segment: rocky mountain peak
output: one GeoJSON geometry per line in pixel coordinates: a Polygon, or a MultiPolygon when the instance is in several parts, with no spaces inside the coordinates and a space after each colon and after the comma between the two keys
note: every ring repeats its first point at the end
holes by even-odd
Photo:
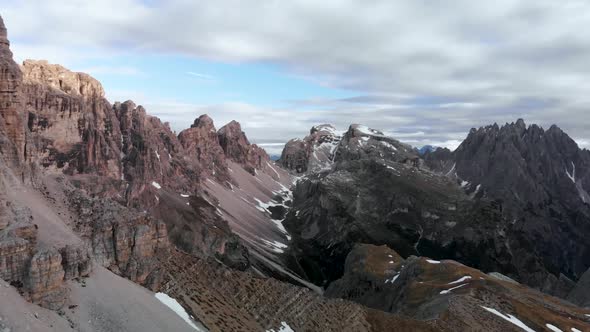
{"type": "Polygon", "coordinates": [[[10,44],[9,41],[7,37],[7,30],[4,23],[3,19],[0,16],[0,50],[4,51],[7,50],[10,52],[9,47],[10,44]]]}
{"type": "Polygon", "coordinates": [[[18,66],[14,61],[12,57],[7,36],[7,30],[1,18],[0,19],[0,150],[13,166],[17,166],[24,159],[25,141],[25,129],[26,117],[22,109],[23,104],[22,91],[22,74],[18,66]],[[3,134],[8,140],[2,139],[3,134]]]}
{"type": "Polygon", "coordinates": [[[333,125],[329,124],[320,124],[322,125],[313,126],[310,130],[310,135],[312,135],[318,132],[330,135],[332,135],[336,134],[336,129],[333,125]]]}
{"type": "Polygon", "coordinates": [[[357,137],[378,136],[385,136],[384,133],[378,130],[370,128],[366,126],[358,124],[351,124],[346,135],[348,135],[351,137],[357,137]]]}
{"type": "Polygon", "coordinates": [[[214,122],[213,121],[207,114],[203,114],[197,118],[191,126],[191,128],[204,128],[211,129],[215,130],[214,122]]]}
{"type": "Polygon", "coordinates": [[[260,169],[264,167],[264,163],[268,162],[270,159],[264,150],[255,144],[251,144],[243,131],[239,122],[233,120],[217,131],[217,133],[219,142],[226,156],[230,159],[242,165],[246,170],[252,174],[255,174],[255,169],[260,169]]]}
{"type": "Polygon", "coordinates": [[[91,76],[85,73],[73,72],[60,65],[47,63],[49,62],[45,60],[25,60],[21,66],[24,76],[25,82],[33,82],[43,84],[68,94],[92,98],[101,98],[105,96],[105,92],[100,82],[91,76]]]}

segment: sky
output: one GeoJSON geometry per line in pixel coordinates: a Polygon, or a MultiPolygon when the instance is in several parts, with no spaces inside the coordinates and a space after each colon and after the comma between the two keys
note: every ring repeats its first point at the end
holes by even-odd
{"type": "Polygon", "coordinates": [[[144,106],[149,113],[169,122],[176,132],[188,127],[201,114],[210,114],[218,128],[232,120],[238,120],[251,141],[264,147],[270,154],[279,154],[284,143],[292,138],[305,136],[314,124],[330,123],[345,131],[351,123],[362,123],[418,147],[427,144],[456,148],[471,129],[494,123],[502,124],[524,118],[528,124],[536,123],[546,128],[556,123],[582,146],[590,149],[590,35],[585,31],[590,24],[590,2],[581,0],[491,1],[454,0],[444,1],[422,0],[401,1],[379,0],[258,0],[254,1],[222,0],[115,0],[88,1],[78,0],[0,0],[0,14],[4,18],[15,59],[45,59],[76,71],[87,72],[102,82],[110,102],[129,100],[144,106]]]}

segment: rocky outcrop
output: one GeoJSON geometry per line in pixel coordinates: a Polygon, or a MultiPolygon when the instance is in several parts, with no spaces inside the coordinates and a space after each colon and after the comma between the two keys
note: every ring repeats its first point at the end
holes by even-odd
{"type": "Polygon", "coordinates": [[[21,165],[25,154],[26,134],[25,132],[26,116],[22,109],[24,102],[22,91],[22,74],[18,66],[12,59],[12,52],[10,51],[6,28],[2,19],[0,17],[0,152],[3,156],[14,169],[21,165]]]}
{"type": "Polygon", "coordinates": [[[453,152],[438,150],[427,156],[427,163],[439,172],[457,180],[467,191],[475,196],[496,200],[502,207],[503,215],[512,222],[513,231],[505,235],[512,241],[526,244],[520,259],[527,262],[529,271],[541,272],[536,276],[522,275],[520,281],[542,289],[552,289],[562,294],[567,290],[567,278],[577,280],[590,266],[590,248],[585,240],[590,231],[590,163],[590,152],[580,149],[570,137],[555,125],[546,130],[534,124],[527,127],[520,118],[517,122],[501,126],[493,125],[471,130],[464,142],[453,152]],[[543,275],[542,270],[549,272],[552,276],[543,275]]]}
{"type": "Polygon", "coordinates": [[[342,162],[365,159],[384,160],[410,164],[416,166],[422,166],[417,151],[410,146],[402,143],[386,135],[382,132],[359,124],[352,124],[344,135],[336,150],[334,158],[336,162],[342,162]]]}
{"type": "MultiPolygon", "coordinates": [[[[149,288],[154,288],[158,286],[162,277],[156,261],[157,255],[165,255],[169,248],[167,233],[165,224],[150,217],[150,216],[132,211],[108,199],[91,199],[75,190],[68,193],[73,208],[79,219],[74,226],[76,231],[92,245],[92,256],[95,261],[117,273],[149,288]]],[[[67,257],[67,265],[73,264],[80,274],[85,270],[85,264],[76,263],[79,257],[85,257],[85,252],[80,248],[67,257]]],[[[70,274],[76,274],[75,270],[70,274]]]]}
{"type": "Polygon", "coordinates": [[[316,283],[324,285],[340,277],[345,258],[355,242],[388,245],[404,256],[421,255],[453,259],[485,271],[498,271],[518,281],[555,295],[566,296],[579,276],[588,266],[584,236],[589,233],[590,206],[584,203],[586,188],[587,153],[578,149],[574,142],[554,126],[546,132],[535,126],[525,128],[522,122],[501,128],[494,126],[472,131],[466,141],[454,152],[442,148],[425,154],[426,160],[420,158],[415,150],[387,137],[381,132],[357,125],[351,126],[336,150],[334,164],[328,172],[313,174],[298,182],[294,192],[294,207],[283,223],[293,236],[293,251],[300,262],[292,267],[316,283]]]}
{"type": "Polygon", "coordinates": [[[25,60],[21,68],[24,74],[25,83],[41,83],[49,87],[69,95],[77,95],[92,99],[100,98],[104,98],[105,94],[102,85],[95,79],[86,73],[73,72],[57,64],[50,64],[44,60],[37,61],[33,60],[25,60]]]}
{"type": "Polygon", "coordinates": [[[570,292],[567,297],[568,300],[573,303],[582,307],[590,308],[590,268],[582,276],[578,281],[574,288],[570,292]]]}
{"type": "Polygon", "coordinates": [[[36,61],[28,60],[23,63],[24,83],[23,90],[26,102],[27,122],[31,143],[27,149],[27,158],[29,162],[40,165],[42,170],[73,175],[91,173],[119,179],[121,173],[120,156],[120,131],[117,119],[104,95],[101,85],[97,81],[85,74],[71,72],[58,65],[49,64],[45,61],[36,61]]]}
{"type": "Polygon", "coordinates": [[[31,259],[24,280],[24,288],[25,297],[32,302],[36,303],[48,308],[55,309],[61,308],[65,302],[65,291],[63,284],[65,273],[62,264],[62,255],[56,250],[50,249],[38,251],[31,259]]]}
{"type": "Polygon", "coordinates": [[[218,134],[219,143],[227,157],[237,163],[243,166],[245,170],[254,175],[256,169],[263,169],[270,160],[268,156],[264,150],[256,145],[249,142],[239,123],[235,121],[232,121],[219,129],[218,134]]]}
{"type": "Polygon", "coordinates": [[[335,152],[341,139],[340,135],[333,126],[326,124],[322,125],[311,127],[310,134],[303,139],[293,139],[287,142],[282,152],[279,162],[284,168],[300,173],[304,173],[310,171],[319,171],[330,168],[335,156],[335,152]]]}
{"type": "Polygon", "coordinates": [[[293,237],[292,244],[293,252],[299,264],[291,268],[305,267],[301,273],[318,285],[325,285],[341,276],[346,257],[356,242],[390,246],[403,256],[426,254],[437,257],[451,257],[485,270],[498,270],[499,265],[511,266],[510,259],[506,256],[505,241],[498,227],[509,223],[502,218],[501,211],[491,202],[474,202],[450,179],[409,163],[367,158],[341,161],[335,164],[332,171],[299,180],[293,192],[293,207],[283,223],[293,237]],[[487,257],[496,257],[492,261],[487,257]]]}
{"type": "MultiPolygon", "coordinates": [[[[24,209],[17,209],[12,206],[6,213],[6,218],[11,221],[6,228],[0,231],[0,278],[9,282],[19,285],[23,284],[29,263],[36,250],[37,242],[37,226],[30,222],[30,212],[24,209]]],[[[0,203],[6,204],[6,200],[0,203]]]]}
{"type": "Polygon", "coordinates": [[[394,282],[405,264],[405,260],[396,252],[383,245],[378,246],[363,244],[356,244],[347,256],[344,267],[344,275],[339,279],[330,284],[325,293],[326,296],[336,298],[342,298],[363,304],[369,307],[381,310],[388,311],[391,305],[391,299],[390,288],[393,288],[394,282]]]}
{"type": "Polygon", "coordinates": [[[194,121],[190,128],[182,131],[178,136],[181,144],[184,148],[187,156],[191,157],[198,161],[200,165],[200,173],[202,177],[208,175],[215,178],[219,181],[223,182],[230,181],[230,177],[227,168],[226,158],[223,150],[219,143],[217,132],[212,119],[206,115],[202,115],[194,121]]]}
{"type": "Polygon", "coordinates": [[[72,280],[78,278],[87,277],[92,271],[92,260],[91,250],[85,245],[67,245],[59,251],[62,257],[62,264],[64,271],[64,278],[67,280],[72,280]]]}
{"type": "Polygon", "coordinates": [[[157,187],[152,186],[153,182],[177,192],[195,192],[199,183],[199,166],[198,162],[183,157],[184,151],[178,139],[174,134],[167,123],[163,123],[157,118],[147,115],[146,110],[141,106],[137,106],[131,100],[123,103],[115,103],[113,109],[119,121],[121,134],[120,140],[121,144],[121,162],[123,169],[120,180],[125,184],[124,195],[124,204],[144,210],[157,203],[156,198],[157,187]]]}
{"type": "Polygon", "coordinates": [[[357,244],[349,255],[343,277],[331,285],[326,292],[327,296],[348,299],[375,309],[421,321],[427,321],[439,330],[512,330],[516,327],[503,318],[509,314],[531,330],[539,331],[545,329],[549,323],[561,330],[581,331],[588,328],[587,318],[583,310],[556,298],[533,291],[520,284],[491,277],[479,271],[450,260],[439,261],[426,258],[413,256],[403,259],[389,248],[362,244],[357,244]]]}

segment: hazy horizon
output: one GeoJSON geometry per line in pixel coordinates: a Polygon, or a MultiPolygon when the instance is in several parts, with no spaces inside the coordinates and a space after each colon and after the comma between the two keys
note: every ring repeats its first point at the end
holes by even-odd
{"type": "Polygon", "coordinates": [[[171,125],[177,132],[188,127],[199,114],[210,114],[218,128],[231,120],[239,121],[251,141],[264,147],[271,154],[277,154],[284,143],[292,138],[305,136],[313,125],[329,123],[344,131],[350,123],[360,123],[381,130],[402,141],[415,146],[431,145],[455,148],[473,127],[514,122],[519,118],[545,127],[556,123],[583,148],[590,148],[590,118],[587,114],[590,98],[584,83],[590,72],[586,62],[590,54],[590,37],[578,27],[590,22],[590,16],[583,14],[590,5],[582,1],[518,3],[503,1],[485,4],[462,1],[436,3],[419,1],[394,4],[384,1],[329,1],[320,3],[309,1],[262,1],[255,4],[226,0],[211,4],[181,1],[123,0],[81,4],[75,1],[2,1],[3,13],[15,59],[45,59],[73,70],[89,73],[103,83],[109,102],[132,100],[171,125]]]}

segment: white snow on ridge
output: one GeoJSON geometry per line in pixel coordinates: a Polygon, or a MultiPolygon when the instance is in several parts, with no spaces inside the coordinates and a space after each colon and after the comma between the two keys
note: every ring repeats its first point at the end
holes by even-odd
{"type": "Polygon", "coordinates": [[[271,241],[261,238],[262,241],[273,251],[277,253],[282,253],[284,252],[283,248],[284,249],[288,247],[286,244],[276,241],[271,241]]]}
{"type": "Polygon", "coordinates": [[[453,284],[460,283],[467,280],[473,278],[470,276],[465,276],[455,281],[448,283],[449,284],[453,284]]]}
{"type": "Polygon", "coordinates": [[[438,261],[429,259],[427,259],[427,262],[431,264],[439,264],[442,262],[438,261]]]}
{"type": "Polygon", "coordinates": [[[462,287],[467,285],[467,282],[466,284],[462,284],[458,286],[451,288],[450,289],[441,291],[439,294],[447,294],[454,290],[462,287]]]}
{"type": "Polygon", "coordinates": [[[380,134],[375,130],[363,125],[357,125],[355,129],[356,129],[363,134],[373,136],[377,136],[379,137],[384,136],[380,134]]]}
{"type": "Polygon", "coordinates": [[[546,324],[546,327],[552,331],[557,332],[563,332],[562,330],[551,324],[546,324]]]}
{"type": "Polygon", "coordinates": [[[285,322],[281,322],[281,325],[277,330],[273,329],[266,330],[266,332],[296,332],[285,322]]]}
{"type": "Polygon", "coordinates": [[[451,175],[453,171],[454,171],[456,167],[456,163],[454,163],[452,167],[446,174],[446,176],[447,176],[451,175]]]}
{"type": "Polygon", "coordinates": [[[571,163],[573,168],[572,173],[571,175],[567,169],[567,167],[565,168],[565,172],[569,179],[575,184],[576,182],[575,178],[575,174],[576,168],[575,170],[575,165],[572,161],[571,163]]]}
{"type": "Polygon", "coordinates": [[[489,312],[490,312],[519,327],[528,332],[535,332],[534,330],[530,328],[517,318],[511,315],[505,315],[495,309],[486,307],[485,306],[481,306],[481,307],[489,312]]]}
{"type": "Polygon", "coordinates": [[[151,183],[152,186],[158,189],[161,189],[161,185],[158,183],[154,181],[151,183]]]}
{"type": "Polygon", "coordinates": [[[400,274],[401,273],[398,273],[390,279],[386,279],[384,283],[392,283],[392,284],[396,281],[400,274]]]}
{"type": "Polygon", "coordinates": [[[573,328],[572,326],[571,331],[574,332],[583,332],[581,331],[576,328],[573,328]]]}
{"type": "Polygon", "coordinates": [[[162,161],[160,159],[160,156],[157,150],[154,150],[155,153],[157,157],[158,161],[162,161]]]}
{"type": "Polygon", "coordinates": [[[157,299],[173,311],[185,321],[189,325],[197,331],[203,332],[205,331],[197,327],[189,315],[181,305],[173,298],[164,293],[156,293],[155,296],[157,299]]]}
{"type": "Polygon", "coordinates": [[[391,144],[385,141],[380,141],[380,143],[386,147],[395,151],[397,151],[397,148],[391,144]]]}
{"type": "Polygon", "coordinates": [[[185,194],[180,194],[180,196],[184,198],[187,198],[191,195],[185,194]]]}

